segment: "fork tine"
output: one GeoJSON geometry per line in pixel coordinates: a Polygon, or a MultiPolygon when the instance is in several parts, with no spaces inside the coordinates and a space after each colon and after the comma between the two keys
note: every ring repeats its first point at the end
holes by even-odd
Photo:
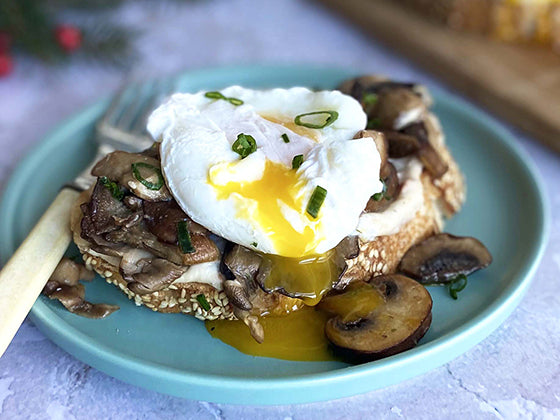
{"type": "Polygon", "coordinates": [[[171,92],[174,86],[174,81],[170,79],[164,79],[154,83],[150,97],[144,103],[142,108],[138,111],[136,120],[132,124],[130,131],[135,134],[140,134],[144,133],[146,128],[147,118],[151,112],[155,109],[155,107],[160,105],[161,101],[171,92]]]}
{"type": "Polygon", "coordinates": [[[98,121],[97,125],[109,124],[117,118],[120,113],[122,109],[122,103],[127,91],[127,84],[123,84],[115,94],[105,112],[102,116],[98,121]]]}
{"type": "Polygon", "coordinates": [[[132,86],[130,90],[131,90],[126,106],[123,110],[122,114],[119,119],[115,122],[115,126],[121,130],[130,132],[133,125],[144,106],[145,102],[149,101],[152,94],[154,82],[153,81],[132,86]]]}

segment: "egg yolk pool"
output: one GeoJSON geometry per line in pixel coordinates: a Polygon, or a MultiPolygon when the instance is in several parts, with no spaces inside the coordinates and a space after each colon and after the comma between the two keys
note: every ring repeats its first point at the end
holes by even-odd
{"type": "Polygon", "coordinates": [[[281,317],[268,316],[260,319],[265,333],[265,341],[260,344],[254,340],[245,324],[241,321],[220,320],[206,321],[205,324],[208,331],[212,336],[234,347],[243,353],[255,356],[270,357],[287,360],[302,361],[321,361],[336,360],[329,350],[329,344],[324,333],[324,326],[329,316],[323,312],[311,307],[306,307],[281,317]]]}

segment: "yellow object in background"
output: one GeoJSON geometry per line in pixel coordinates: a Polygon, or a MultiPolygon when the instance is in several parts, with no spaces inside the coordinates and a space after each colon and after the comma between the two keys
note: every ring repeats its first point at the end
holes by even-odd
{"type": "Polygon", "coordinates": [[[485,34],[501,41],[519,43],[532,43],[550,46],[560,53],[560,0],[400,0],[419,11],[440,21],[455,29],[485,34]]]}

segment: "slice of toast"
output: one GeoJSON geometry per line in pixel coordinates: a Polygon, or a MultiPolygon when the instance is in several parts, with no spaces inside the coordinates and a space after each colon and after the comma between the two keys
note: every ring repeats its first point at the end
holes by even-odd
{"type": "MultiPolygon", "coordinates": [[[[444,175],[435,180],[425,169],[421,175],[421,182],[423,186],[423,204],[411,220],[404,224],[397,233],[378,237],[370,241],[359,241],[360,252],[357,257],[347,260],[347,270],[337,288],[342,288],[351,281],[368,279],[373,276],[395,272],[404,253],[413,245],[442,230],[444,217],[450,217],[459,210],[465,199],[465,189],[463,177],[455,161],[446,146],[439,122],[433,114],[429,113],[425,116],[424,122],[430,134],[430,142],[448,168],[444,175]]],[[[81,236],[82,204],[88,202],[92,191],[87,191],[81,194],[74,207],[71,216],[71,227],[75,242],[83,256],[87,267],[96,271],[108,282],[118,287],[138,305],[144,305],[155,311],[167,313],[186,313],[202,320],[227,319],[236,319],[234,308],[219,283],[210,284],[202,282],[185,282],[178,279],[159,291],[143,294],[135,293],[127,287],[127,282],[119,272],[120,258],[113,255],[106,255],[97,251],[95,247],[81,236]]],[[[259,289],[257,293],[260,304],[272,313],[285,313],[303,305],[303,301],[275,293],[266,293],[259,289]]]]}

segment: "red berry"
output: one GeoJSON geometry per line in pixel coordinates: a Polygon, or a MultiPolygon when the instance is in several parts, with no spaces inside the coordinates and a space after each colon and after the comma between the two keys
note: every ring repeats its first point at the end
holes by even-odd
{"type": "Polygon", "coordinates": [[[58,25],[55,29],[55,37],[58,43],[62,49],[69,53],[74,51],[78,49],[81,45],[82,40],[82,36],[81,31],[77,28],[71,25],[58,25]]]}
{"type": "Polygon", "coordinates": [[[0,77],[6,76],[10,74],[12,72],[13,66],[13,61],[11,57],[7,54],[0,54],[0,77]]]}
{"type": "Polygon", "coordinates": [[[4,31],[0,31],[0,54],[2,54],[6,53],[10,50],[12,39],[11,35],[8,33],[4,31]]]}

